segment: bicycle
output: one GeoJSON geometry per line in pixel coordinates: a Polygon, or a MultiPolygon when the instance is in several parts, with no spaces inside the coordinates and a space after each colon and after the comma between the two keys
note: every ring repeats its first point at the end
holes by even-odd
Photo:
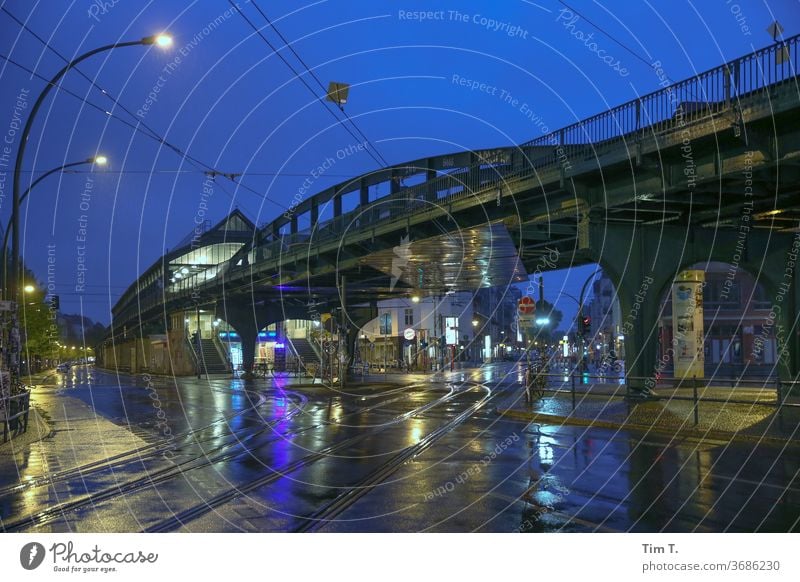
{"type": "Polygon", "coordinates": [[[544,398],[547,380],[545,373],[545,368],[538,363],[534,363],[528,366],[525,379],[526,389],[526,402],[528,403],[544,398]]]}

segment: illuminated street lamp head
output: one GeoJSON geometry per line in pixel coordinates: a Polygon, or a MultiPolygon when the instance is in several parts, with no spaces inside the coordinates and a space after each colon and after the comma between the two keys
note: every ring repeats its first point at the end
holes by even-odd
{"type": "Polygon", "coordinates": [[[108,163],[108,159],[106,156],[102,155],[98,155],[93,158],[93,163],[100,166],[104,166],[108,163]]]}
{"type": "Polygon", "coordinates": [[[420,297],[416,295],[415,295],[411,297],[412,302],[415,303],[419,303],[420,301],[420,297]]]}
{"type": "Polygon", "coordinates": [[[148,45],[152,45],[154,44],[162,48],[168,48],[173,44],[173,40],[171,36],[167,34],[163,33],[161,34],[155,35],[143,38],[141,41],[142,44],[148,45]]]}
{"type": "Polygon", "coordinates": [[[32,285],[29,284],[24,286],[24,291],[27,293],[31,293],[35,291],[35,287],[32,285]]]}
{"type": "Polygon", "coordinates": [[[479,323],[477,319],[473,319],[472,322],[473,327],[477,327],[479,323]]]}

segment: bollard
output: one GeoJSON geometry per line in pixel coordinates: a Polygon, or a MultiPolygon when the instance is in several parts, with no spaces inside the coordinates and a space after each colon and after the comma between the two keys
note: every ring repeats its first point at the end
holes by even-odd
{"type": "Polygon", "coordinates": [[[573,371],[571,375],[571,390],[572,404],[572,408],[574,411],[576,407],[575,398],[575,372],[573,371]]]}
{"type": "Polygon", "coordinates": [[[27,432],[28,428],[29,417],[30,407],[30,392],[27,392],[25,399],[25,412],[24,417],[23,432],[27,432]]]}
{"type": "Polygon", "coordinates": [[[692,381],[693,389],[694,411],[694,423],[696,427],[699,423],[699,407],[697,391],[697,381],[696,376],[693,376],[693,383],[692,381]]]}

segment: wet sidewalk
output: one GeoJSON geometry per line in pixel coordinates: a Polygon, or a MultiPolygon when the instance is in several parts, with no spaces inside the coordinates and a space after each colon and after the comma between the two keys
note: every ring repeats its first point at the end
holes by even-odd
{"type": "Polygon", "coordinates": [[[679,436],[728,441],[732,440],[760,443],[800,445],[800,409],[796,398],[784,399],[786,406],[777,407],[778,396],[775,388],[769,385],[759,388],[700,386],[696,391],[692,388],[659,387],[655,398],[643,398],[627,394],[625,386],[620,384],[575,384],[574,391],[570,382],[550,384],[544,397],[527,405],[522,387],[512,388],[497,404],[497,412],[502,415],[523,421],[614,429],[634,430],[679,436]]]}
{"type": "Polygon", "coordinates": [[[77,398],[70,396],[69,389],[62,388],[60,375],[50,372],[24,379],[31,389],[31,412],[27,431],[4,444],[0,443],[0,487],[16,483],[22,478],[29,479],[45,478],[49,475],[74,467],[102,460],[120,451],[131,450],[147,444],[145,440],[127,428],[118,425],[96,413],[93,408],[77,398]]]}

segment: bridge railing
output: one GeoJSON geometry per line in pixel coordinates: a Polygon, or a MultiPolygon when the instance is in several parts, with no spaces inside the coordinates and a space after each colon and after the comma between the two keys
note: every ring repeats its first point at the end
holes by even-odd
{"type": "MultiPolygon", "coordinates": [[[[291,252],[296,245],[306,245],[312,240],[316,243],[340,239],[342,235],[373,225],[394,220],[412,213],[430,210],[442,204],[469,197],[481,192],[488,188],[500,186],[508,181],[529,176],[535,171],[530,164],[525,169],[516,168],[511,164],[494,165],[481,164],[444,175],[377,200],[357,209],[300,232],[282,235],[280,239],[262,244],[260,248],[261,254],[274,258],[283,253],[291,252]]],[[[511,151],[517,148],[507,148],[511,151]]]]}
{"type": "MultiPolygon", "coordinates": [[[[481,163],[440,175],[433,179],[404,189],[299,232],[283,235],[277,240],[261,243],[255,256],[276,261],[313,241],[317,244],[339,240],[347,233],[418,213],[521,180],[528,179],[540,172],[565,168],[567,162],[595,158],[604,150],[616,147],[621,143],[631,146],[644,137],[665,134],[707,117],[737,109],[750,98],[772,90],[782,83],[796,80],[800,39],[798,35],[677,83],[672,83],[661,89],[518,146],[498,149],[510,163],[481,163]]],[[[223,270],[230,273],[250,269],[251,265],[237,266],[231,264],[223,270]]],[[[188,291],[169,291],[165,294],[171,298],[188,295],[188,291]]],[[[661,70],[654,66],[654,75],[670,83],[661,70]]],[[[197,287],[217,284],[210,279],[197,287]]]]}
{"type": "MultiPolygon", "coordinates": [[[[677,83],[672,83],[659,90],[528,142],[519,147],[507,148],[509,158],[516,162],[508,164],[480,164],[443,175],[372,202],[367,205],[300,232],[284,235],[281,240],[267,243],[262,247],[272,258],[290,251],[297,245],[306,245],[312,238],[316,244],[340,238],[345,233],[428,209],[437,204],[461,199],[514,180],[529,178],[538,171],[556,168],[568,161],[597,156],[600,145],[614,147],[628,140],[631,145],[646,135],[660,135],[739,106],[742,100],[796,78],[798,66],[799,35],[677,83]]],[[[654,66],[654,74],[668,83],[663,72],[654,66]]]]}
{"type": "Polygon", "coordinates": [[[676,124],[683,125],[737,106],[741,99],[754,93],[770,89],[796,77],[798,68],[798,35],[677,83],[671,83],[659,65],[653,67],[654,75],[668,85],[661,89],[525,143],[522,147],[550,146],[555,148],[574,145],[591,148],[602,143],[623,141],[629,136],[635,139],[638,134],[655,134],[675,129],[676,124]]]}

